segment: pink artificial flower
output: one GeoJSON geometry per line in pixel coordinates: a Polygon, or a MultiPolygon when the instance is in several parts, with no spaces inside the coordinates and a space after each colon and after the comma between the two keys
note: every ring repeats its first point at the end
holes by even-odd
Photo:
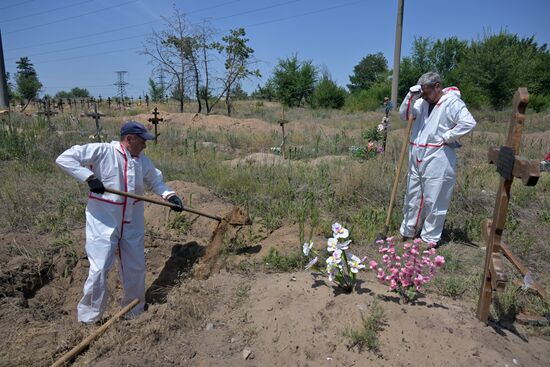
{"type": "Polygon", "coordinates": [[[439,256],[439,255],[435,257],[434,262],[435,266],[440,267],[442,267],[444,265],[445,261],[443,256],[439,256]]]}
{"type": "Polygon", "coordinates": [[[403,246],[405,250],[407,250],[413,245],[409,243],[408,243],[404,243],[403,246]]]}
{"type": "Polygon", "coordinates": [[[369,268],[372,269],[376,268],[378,265],[376,261],[372,260],[369,263],[369,268]]]}
{"type": "Polygon", "coordinates": [[[397,283],[393,278],[390,282],[390,289],[393,290],[397,288],[397,283]]]}
{"type": "Polygon", "coordinates": [[[416,238],[413,240],[414,244],[418,245],[422,243],[422,239],[420,238],[416,238]]]}

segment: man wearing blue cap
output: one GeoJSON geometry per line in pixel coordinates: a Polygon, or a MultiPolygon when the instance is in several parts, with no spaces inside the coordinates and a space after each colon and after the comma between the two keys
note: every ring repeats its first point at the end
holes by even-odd
{"type": "Polygon", "coordinates": [[[117,257],[119,261],[120,274],[124,292],[122,303],[123,308],[137,297],[141,301],[127,316],[135,316],[143,311],[145,303],[144,211],[143,201],[105,192],[105,186],[117,190],[143,195],[146,187],[158,195],[178,206],[172,210],[183,211],[183,203],[173,190],[165,185],[161,171],[155,168],[152,161],[142,153],[146,146],[146,141],[154,138],[141,123],[128,120],[120,129],[121,140],[108,143],[92,143],[84,145],[75,145],[61,154],[55,161],[63,171],[83,182],[87,182],[90,188],[86,210],[86,251],[90,265],[88,277],[84,286],[84,294],[77,307],[78,321],[88,324],[98,321],[105,308],[107,299],[107,275],[117,257]]]}

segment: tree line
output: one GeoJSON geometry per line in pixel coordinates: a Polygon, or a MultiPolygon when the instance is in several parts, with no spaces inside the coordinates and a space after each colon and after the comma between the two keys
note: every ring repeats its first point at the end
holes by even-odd
{"type": "MultiPolygon", "coordinates": [[[[458,86],[461,90],[463,98],[471,107],[501,109],[509,103],[516,89],[521,86],[527,87],[530,93],[530,107],[538,112],[550,108],[550,55],[546,44],[539,46],[533,37],[522,38],[515,34],[501,32],[497,34],[488,34],[480,39],[469,42],[453,37],[434,40],[422,37],[415,38],[410,56],[406,57],[401,61],[398,96],[402,98],[406,95],[408,88],[416,83],[420,75],[428,71],[436,71],[441,75],[444,86],[458,86]]],[[[392,71],[388,67],[388,63],[382,52],[366,55],[355,67],[349,78],[348,90],[338,86],[330,77],[327,71],[320,73],[311,60],[301,61],[294,55],[279,61],[268,81],[253,93],[253,97],[279,101],[288,106],[306,106],[329,108],[344,108],[350,111],[364,111],[379,108],[384,97],[390,95],[392,71]]]]}

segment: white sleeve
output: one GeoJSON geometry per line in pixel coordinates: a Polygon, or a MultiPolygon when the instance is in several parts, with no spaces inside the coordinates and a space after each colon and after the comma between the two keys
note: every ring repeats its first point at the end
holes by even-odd
{"type": "Polygon", "coordinates": [[[476,122],[474,118],[468,110],[465,104],[462,100],[458,100],[447,107],[447,112],[451,120],[455,125],[453,128],[445,132],[442,136],[443,140],[447,143],[452,143],[458,141],[458,139],[472,131],[476,127],[476,122]]]}
{"type": "Polygon", "coordinates": [[[165,199],[175,194],[175,191],[166,186],[164,182],[163,176],[161,171],[155,167],[151,160],[146,156],[142,154],[141,159],[143,159],[143,171],[144,183],[156,194],[164,198],[165,199]]]}
{"type": "Polygon", "coordinates": [[[101,143],[90,143],[92,144],[80,145],[76,145],[68,149],[59,156],[56,160],[57,165],[66,173],[80,181],[84,182],[91,176],[94,174],[90,168],[87,168],[92,165],[97,165],[105,149],[105,144],[101,143]]]}
{"type": "Polygon", "coordinates": [[[408,92],[400,107],[399,111],[401,120],[406,121],[408,120],[409,114],[412,114],[415,118],[419,115],[420,111],[419,106],[421,104],[417,104],[420,94],[421,93],[414,93],[408,92]]]}

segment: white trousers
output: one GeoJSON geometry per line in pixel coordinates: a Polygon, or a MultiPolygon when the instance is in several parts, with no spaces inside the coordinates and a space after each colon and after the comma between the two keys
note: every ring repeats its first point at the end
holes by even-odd
{"type": "MultiPolygon", "coordinates": [[[[140,303],[127,314],[128,317],[136,316],[143,311],[145,303],[145,267],[143,221],[143,210],[135,210],[131,223],[121,223],[120,216],[113,212],[107,213],[98,210],[101,206],[113,204],[97,203],[90,199],[86,212],[87,225],[86,230],[86,251],[90,265],[88,277],[84,286],[84,294],[77,307],[78,320],[85,323],[92,323],[99,320],[106,306],[108,295],[107,281],[109,272],[117,258],[119,265],[119,271],[124,293],[121,303],[122,308],[135,299],[140,299],[140,303]]],[[[143,206],[143,202],[137,205],[143,206]]]]}
{"type": "Polygon", "coordinates": [[[413,238],[420,232],[420,236],[424,242],[438,242],[441,237],[445,219],[452,195],[456,179],[454,168],[456,161],[453,154],[449,157],[441,152],[426,160],[418,160],[415,154],[410,155],[409,172],[407,178],[407,189],[404,202],[404,217],[400,229],[400,235],[413,238]]]}

